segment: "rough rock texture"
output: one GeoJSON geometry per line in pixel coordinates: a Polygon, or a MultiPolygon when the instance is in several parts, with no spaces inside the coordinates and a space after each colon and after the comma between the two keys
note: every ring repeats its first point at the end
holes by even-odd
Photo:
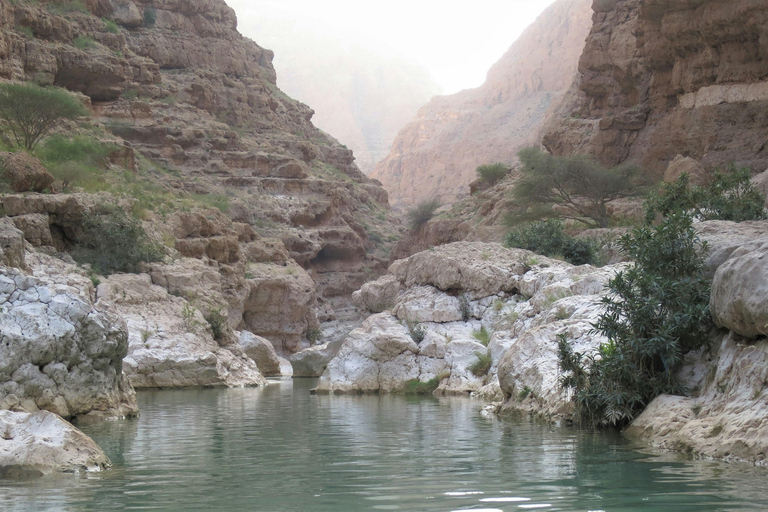
{"type": "Polygon", "coordinates": [[[13,192],[41,192],[47,189],[53,183],[54,178],[43,166],[40,161],[24,152],[17,153],[0,153],[0,183],[6,182],[13,192]]]}
{"type": "Polygon", "coordinates": [[[32,277],[12,268],[0,267],[0,408],[31,412],[44,409],[66,417],[118,417],[134,415],[138,412],[133,389],[123,374],[123,360],[128,350],[128,339],[123,319],[93,306],[90,295],[91,284],[85,277],[64,275],[32,277]]]}
{"type": "Polygon", "coordinates": [[[153,284],[150,276],[146,274],[121,274],[111,276],[97,287],[98,304],[115,311],[126,321],[128,333],[128,353],[124,361],[124,370],[134,387],[250,386],[267,384],[254,361],[247,356],[235,341],[221,346],[214,340],[212,330],[202,313],[183,298],[170,295],[166,289],[153,284]]]}
{"type": "Polygon", "coordinates": [[[292,355],[289,360],[293,370],[293,377],[318,377],[322,375],[328,364],[338,353],[343,343],[343,337],[338,339],[307,348],[292,355]]]}
{"type": "Polygon", "coordinates": [[[571,113],[562,117],[544,137],[543,144],[555,154],[590,153],[609,166],[631,159],[642,165],[646,171],[660,177],[677,155],[697,160],[706,172],[733,162],[761,171],[768,167],[768,151],[764,143],[768,129],[768,44],[768,4],[750,0],[669,1],[663,0],[614,0],[594,3],[594,23],[579,63],[580,79],[578,97],[565,109],[571,113]]]}
{"type": "MultiPolygon", "coordinates": [[[[76,9],[59,16],[32,2],[3,2],[0,7],[0,78],[60,86],[87,96],[92,104],[93,122],[109,132],[132,172],[141,171],[142,179],[151,181],[160,192],[195,196],[212,203],[226,197],[228,214],[234,221],[251,225],[265,238],[282,240],[288,253],[316,278],[322,295],[350,294],[372,274],[384,270],[378,259],[369,254],[385,242],[374,242],[369,233],[382,241],[392,226],[392,217],[387,211],[387,195],[378,182],[368,179],[355,167],[353,153],[311,124],[312,109],[287,97],[276,87],[272,53],[238,34],[235,13],[223,0],[180,2],[173,0],[101,0],[86,3],[87,12],[76,9]],[[76,37],[91,37],[94,44],[78,49],[73,43],[76,37]],[[117,33],[108,32],[104,20],[114,20],[120,27],[117,33]],[[143,24],[146,12],[154,13],[155,23],[143,24]]],[[[224,234],[208,241],[179,239],[177,250],[187,255],[215,252],[217,262],[231,264],[223,256],[236,254],[231,238],[224,234]]]]}
{"type": "Polygon", "coordinates": [[[692,355],[681,374],[694,394],[689,397],[663,395],[656,398],[626,431],[627,435],[645,440],[658,448],[686,452],[702,457],[751,462],[764,465],[768,460],[768,395],[765,390],[768,379],[768,342],[746,340],[731,332],[709,352],[692,355]]]}
{"type": "Polygon", "coordinates": [[[710,277],[714,276],[717,269],[738,249],[743,252],[754,250],[768,242],[768,221],[750,221],[738,223],[727,221],[707,221],[693,224],[700,238],[707,241],[708,247],[705,263],[706,270],[710,277]]]}
{"type": "Polygon", "coordinates": [[[281,375],[281,361],[270,341],[247,331],[242,331],[239,336],[239,341],[240,345],[247,356],[253,359],[262,375],[267,376],[277,376],[281,375]]]}
{"type": "Polygon", "coordinates": [[[57,472],[79,473],[85,471],[100,471],[111,467],[110,460],[94,441],[70,424],[55,414],[45,411],[31,413],[4,411],[0,411],[0,477],[24,477],[37,476],[57,472]]]}
{"type": "Polygon", "coordinates": [[[505,409],[532,412],[552,419],[561,417],[570,411],[569,397],[558,388],[557,334],[566,334],[579,350],[593,350],[603,339],[588,332],[601,307],[597,304],[607,282],[619,267],[596,268],[589,266],[575,267],[566,263],[539,256],[528,251],[506,249],[497,244],[459,242],[438,247],[398,261],[390,267],[390,274],[368,284],[354,296],[357,304],[375,313],[386,303],[386,311],[372,316],[346,337],[337,356],[330,361],[318,384],[317,392],[398,392],[414,379],[424,382],[438,378],[437,393],[475,393],[481,397],[503,401],[505,409]],[[479,356],[491,357],[487,374],[474,375],[470,367],[479,362],[479,356]],[[481,327],[487,331],[489,338],[487,348],[479,342],[481,327]],[[412,331],[423,330],[424,338],[419,342],[409,334],[409,325],[412,331]]]}
{"type": "Polygon", "coordinates": [[[522,35],[490,70],[486,82],[481,87],[448,96],[436,97],[418,111],[417,118],[400,131],[387,158],[377,164],[371,176],[381,181],[388,192],[393,203],[414,204],[422,200],[434,198],[449,202],[469,193],[469,185],[475,178],[477,165],[496,162],[513,163],[520,148],[537,143],[540,139],[539,131],[551,107],[557,104],[571,84],[579,56],[591,23],[590,0],[559,0],[545,11],[522,35]]]}
{"type": "Polygon", "coordinates": [[[22,268],[24,267],[24,252],[25,240],[23,232],[16,228],[12,222],[6,218],[0,218],[0,265],[22,268]]]}

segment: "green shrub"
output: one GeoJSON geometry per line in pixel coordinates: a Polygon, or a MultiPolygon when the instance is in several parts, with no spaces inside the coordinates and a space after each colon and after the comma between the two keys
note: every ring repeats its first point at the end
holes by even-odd
{"type": "Polygon", "coordinates": [[[153,8],[149,7],[145,9],[143,15],[143,23],[145,27],[151,27],[155,25],[156,21],[156,12],[153,8]]]}
{"type": "Polygon", "coordinates": [[[504,245],[508,247],[525,249],[540,254],[553,257],[561,257],[573,265],[591,264],[595,262],[598,250],[598,244],[594,241],[572,237],[565,233],[562,222],[556,219],[550,219],[543,221],[536,221],[510,232],[505,238],[504,245]]]}
{"type": "Polygon", "coordinates": [[[73,44],[75,48],[82,49],[86,49],[91,48],[96,46],[96,43],[92,37],[79,35],[73,40],[73,44]]]}
{"type": "Polygon", "coordinates": [[[451,374],[441,374],[425,382],[422,382],[418,379],[413,379],[406,381],[400,391],[402,394],[411,395],[425,395],[432,394],[438,387],[442,380],[451,374]]]}
{"type": "Polygon", "coordinates": [[[59,134],[54,134],[46,140],[44,144],[35,151],[35,155],[44,162],[49,163],[76,162],[82,165],[91,166],[101,165],[106,157],[117,149],[116,145],[102,142],[92,136],[80,135],[69,137],[59,134]]]}
{"type": "Polygon", "coordinates": [[[28,150],[33,150],[42,138],[60,121],[64,119],[74,119],[88,114],[88,110],[75,98],[64,89],[56,88],[45,88],[32,84],[21,84],[5,83],[0,85],[0,120],[5,121],[5,127],[11,134],[16,143],[28,150]]]}
{"type": "Polygon", "coordinates": [[[487,164],[477,167],[476,171],[481,181],[489,185],[494,185],[506,175],[508,170],[508,166],[502,163],[495,163],[493,164],[487,164]]]}
{"type": "Polygon", "coordinates": [[[120,31],[119,27],[116,22],[113,21],[105,18],[101,18],[104,23],[106,32],[114,34],[118,34],[120,31]]]}
{"type": "Polygon", "coordinates": [[[427,332],[427,327],[418,322],[407,321],[406,322],[410,337],[417,343],[421,343],[425,337],[427,332]]]}
{"type": "Polygon", "coordinates": [[[69,1],[65,1],[50,3],[47,8],[50,13],[58,15],[66,15],[70,13],[76,13],[89,14],[87,7],[79,0],[73,0],[69,1]]]}
{"type": "Polygon", "coordinates": [[[470,304],[468,296],[463,292],[458,298],[460,310],[462,315],[462,320],[465,322],[469,321],[472,316],[470,304]]]}
{"type": "Polygon", "coordinates": [[[492,357],[489,349],[486,353],[478,352],[474,353],[478,360],[467,367],[470,372],[477,377],[482,377],[487,375],[492,365],[492,357]]]}
{"type": "Polygon", "coordinates": [[[220,309],[215,309],[210,311],[208,315],[204,317],[211,329],[214,340],[219,341],[223,339],[227,326],[227,319],[222,313],[220,309]]]}
{"type": "Polygon", "coordinates": [[[439,201],[433,198],[432,200],[422,201],[413,208],[409,210],[407,214],[410,228],[415,231],[435,216],[434,213],[441,205],[439,201]]]}
{"type": "Polygon", "coordinates": [[[144,230],[140,221],[127,215],[122,209],[117,208],[108,213],[100,215],[91,213],[84,215],[82,223],[82,233],[72,251],[72,256],[80,263],[89,263],[98,272],[104,275],[108,275],[117,272],[135,272],[140,262],[152,262],[162,260],[163,256],[162,246],[150,239],[144,230]]]}
{"type": "Polygon", "coordinates": [[[575,390],[575,401],[582,420],[597,425],[622,425],[632,420],[653,398],[663,393],[678,393],[683,390],[674,376],[681,363],[683,354],[704,344],[709,326],[709,283],[702,275],[706,243],[700,242],[693,227],[691,218],[676,211],[657,226],[637,228],[619,239],[618,245],[634,261],[634,265],[618,273],[608,284],[611,293],[601,300],[606,309],[595,324],[595,330],[610,340],[601,346],[597,354],[574,353],[564,338],[560,341],[560,365],[563,373],[562,384],[575,390]]]}
{"type": "Polygon", "coordinates": [[[320,339],[322,335],[322,331],[318,328],[309,328],[306,332],[305,336],[308,341],[314,344],[314,343],[320,339]]]}
{"type": "Polygon", "coordinates": [[[731,165],[726,172],[716,172],[708,186],[690,186],[688,174],[682,174],[675,182],[663,184],[657,192],[651,194],[645,204],[646,223],[652,223],[658,215],[666,216],[675,211],[684,211],[701,220],[726,220],[738,222],[753,220],[762,220],[768,218],[765,207],[765,196],[751,183],[752,173],[749,168],[737,168],[731,165]]]}
{"type": "Polygon", "coordinates": [[[491,337],[493,332],[488,331],[485,326],[481,326],[481,329],[473,330],[471,334],[473,338],[480,342],[482,345],[487,346],[490,342],[491,337]]]}

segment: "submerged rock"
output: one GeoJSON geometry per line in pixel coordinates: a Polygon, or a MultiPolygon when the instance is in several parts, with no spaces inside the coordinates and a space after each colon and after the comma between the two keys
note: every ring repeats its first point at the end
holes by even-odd
{"type": "Polygon", "coordinates": [[[40,476],[56,472],[77,473],[83,471],[100,471],[111,467],[110,460],[94,441],[72,425],[55,414],[45,411],[31,413],[6,411],[0,411],[0,477],[12,478],[40,476]]]}

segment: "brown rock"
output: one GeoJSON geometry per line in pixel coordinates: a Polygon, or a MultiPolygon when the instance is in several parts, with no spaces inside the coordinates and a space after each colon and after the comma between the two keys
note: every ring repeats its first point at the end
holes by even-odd
{"type": "Polygon", "coordinates": [[[686,173],[689,177],[691,185],[704,185],[706,181],[706,175],[700,164],[694,159],[677,155],[668,165],[663,177],[663,180],[668,183],[675,181],[681,174],[686,173]]]}
{"type": "Polygon", "coordinates": [[[0,172],[3,178],[14,192],[42,192],[49,188],[55,179],[43,166],[39,160],[24,152],[17,153],[0,153],[0,172]]]}

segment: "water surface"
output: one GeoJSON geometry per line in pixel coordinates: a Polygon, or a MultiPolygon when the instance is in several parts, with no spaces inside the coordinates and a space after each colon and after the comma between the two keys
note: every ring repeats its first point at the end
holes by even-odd
{"type": "Polygon", "coordinates": [[[359,511],[395,510],[451,512],[457,510],[517,511],[528,510],[577,511],[719,511],[768,509],[768,470],[751,466],[687,460],[642,451],[619,435],[548,426],[524,420],[504,421],[480,415],[481,403],[462,398],[444,399],[385,396],[310,396],[314,380],[296,378],[260,389],[157,391],[139,392],[140,419],[82,426],[106,451],[115,465],[111,471],[83,477],[67,475],[17,482],[0,482],[0,509],[18,511],[98,511],[123,510],[204,511],[242,510],[266,512],[359,511]]]}

